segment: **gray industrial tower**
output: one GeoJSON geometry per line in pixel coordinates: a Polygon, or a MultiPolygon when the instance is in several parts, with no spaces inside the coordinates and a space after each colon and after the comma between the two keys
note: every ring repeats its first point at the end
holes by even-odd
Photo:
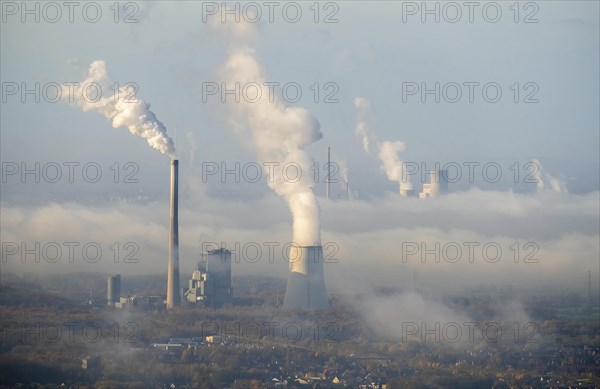
{"type": "Polygon", "coordinates": [[[324,280],[323,251],[322,246],[292,246],[289,253],[290,269],[286,292],[282,308],[285,310],[296,309],[319,309],[329,307],[324,280]]]}
{"type": "Polygon", "coordinates": [[[168,269],[167,298],[167,308],[170,309],[180,305],[179,255],[178,224],[178,160],[174,158],[171,162],[170,200],[170,225],[169,246],[168,269]]]}
{"type": "Polygon", "coordinates": [[[113,306],[120,301],[120,294],[121,296],[120,287],[120,275],[119,274],[112,276],[108,276],[107,281],[107,306],[113,306]]]}

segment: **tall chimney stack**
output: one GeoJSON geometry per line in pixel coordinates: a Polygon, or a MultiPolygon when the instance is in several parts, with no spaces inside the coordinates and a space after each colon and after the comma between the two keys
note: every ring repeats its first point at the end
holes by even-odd
{"type": "Polygon", "coordinates": [[[350,200],[349,199],[349,180],[350,179],[346,178],[346,183],[345,181],[346,187],[346,201],[350,200]]]}
{"type": "Polygon", "coordinates": [[[170,202],[170,224],[169,247],[168,270],[167,299],[167,310],[180,305],[180,291],[179,268],[179,251],[178,228],[178,160],[174,158],[171,162],[170,202]]]}
{"type": "Polygon", "coordinates": [[[593,305],[592,285],[592,277],[591,270],[588,270],[588,303],[591,308],[593,305]]]}
{"type": "Polygon", "coordinates": [[[329,199],[330,199],[330,179],[331,179],[330,175],[331,169],[330,171],[331,166],[330,159],[330,147],[328,147],[327,162],[327,166],[326,185],[326,198],[329,199]]]}

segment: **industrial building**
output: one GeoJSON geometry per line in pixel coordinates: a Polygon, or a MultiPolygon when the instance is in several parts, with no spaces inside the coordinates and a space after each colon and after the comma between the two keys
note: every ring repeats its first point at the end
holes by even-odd
{"type": "Polygon", "coordinates": [[[82,362],[81,365],[82,369],[91,369],[100,367],[100,362],[101,360],[99,355],[89,355],[84,358],[82,358],[82,362]]]}
{"type": "Polygon", "coordinates": [[[162,296],[151,296],[133,295],[129,295],[125,297],[122,297],[114,303],[114,307],[124,309],[134,308],[143,309],[154,309],[158,308],[163,304],[164,304],[162,296]]]}
{"type": "Polygon", "coordinates": [[[120,275],[119,274],[111,276],[108,276],[107,281],[107,306],[113,306],[120,301],[121,289],[121,282],[120,275]]]}
{"type": "Polygon", "coordinates": [[[423,189],[421,193],[419,193],[419,198],[421,199],[438,197],[440,194],[444,194],[448,193],[448,170],[428,170],[426,174],[429,178],[429,183],[423,183],[423,189]]]}
{"type": "Polygon", "coordinates": [[[184,291],[184,298],[191,303],[200,303],[210,307],[221,307],[232,302],[231,265],[231,251],[221,248],[214,250],[209,250],[205,255],[204,272],[199,264],[192,274],[192,279],[189,280],[187,290],[184,291]]]}

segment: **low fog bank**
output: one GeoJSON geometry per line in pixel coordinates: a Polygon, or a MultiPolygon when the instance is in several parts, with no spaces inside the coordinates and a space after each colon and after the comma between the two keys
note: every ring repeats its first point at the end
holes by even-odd
{"type": "MultiPolygon", "coordinates": [[[[453,193],[426,201],[388,194],[375,201],[330,201],[320,198],[327,283],[333,288],[349,276],[367,284],[407,282],[411,271],[430,286],[459,287],[482,284],[511,284],[530,287],[549,285],[579,290],[586,281],[587,271],[592,269],[593,279],[598,279],[600,192],[582,195],[564,194],[547,191],[524,194],[473,189],[466,192],[453,193]]],[[[97,272],[129,274],[161,274],[166,268],[168,233],[168,202],[117,203],[104,206],[86,206],[70,203],[51,203],[40,206],[17,206],[6,203],[1,204],[2,271],[19,274],[25,272],[53,273],[76,272],[97,272]]],[[[180,201],[180,247],[181,276],[185,281],[200,259],[200,253],[221,244],[234,251],[233,275],[258,274],[285,277],[288,269],[285,246],[292,241],[291,217],[284,200],[271,194],[245,201],[233,201],[200,193],[193,197],[185,196],[180,201]]]]}

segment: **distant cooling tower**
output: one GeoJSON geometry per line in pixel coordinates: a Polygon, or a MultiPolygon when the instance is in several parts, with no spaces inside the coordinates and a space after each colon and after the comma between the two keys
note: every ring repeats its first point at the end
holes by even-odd
{"type": "Polygon", "coordinates": [[[400,189],[400,196],[403,197],[411,197],[415,195],[415,192],[411,185],[406,185],[402,186],[401,184],[400,189]]]}
{"type": "Polygon", "coordinates": [[[292,246],[289,253],[290,269],[286,292],[283,305],[283,309],[319,309],[328,307],[328,302],[324,279],[323,252],[322,246],[292,246]]]}
{"type": "Polygon", "coordinates": [[[178,160],[174,159],[171,162],[170,203],[170,224],[169,247],[168,270],[167,299],[167,308],[169,309],[180,305],[180,291],[179,268],[179,252],[178,229],[178,160]]]}

